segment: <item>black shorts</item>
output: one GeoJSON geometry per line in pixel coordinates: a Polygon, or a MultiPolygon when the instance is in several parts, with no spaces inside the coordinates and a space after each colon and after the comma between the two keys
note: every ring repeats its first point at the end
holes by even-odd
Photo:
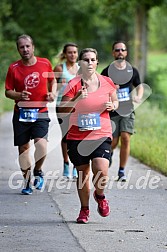
{"type": "Polygon", "coordinates": [[[110,160],[111,152],[111,138],[100,138],[102,139],[94,140],[67,140],[68,156],[69,154],[70,161],[75,165],[73,166],[78,166],[86,164],[89,164],[90,160],[91,160],[97,157],[101,157],[110,160]]]}
{"type": "Polygon", "coordinates": [[[49,125],[50,120],[48,116],[48,112],[40,113],[40,118],[38,119],[34,122],[20,122],[19,119],[19,112],[15,111],[14,112],[13,117],[13,121],[14,139],[14,145],[17,146],[21,146],[27,143],[32,139],[38,138],[42,138],[47,139],[48,135],[48,131],[49,125]],[[44,116],[44,118],[41,117],[42,113],[44,116]]]}

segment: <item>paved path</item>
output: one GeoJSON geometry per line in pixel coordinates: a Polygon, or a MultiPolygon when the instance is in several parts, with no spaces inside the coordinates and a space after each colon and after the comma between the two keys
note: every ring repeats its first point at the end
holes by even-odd
{"type": "Polygon", "coordinates": [[[131,157],[129,159],[127,172],[128,178],[128,182],[122,184],[115,181],[118,164],[118,150],[115,151],[112,166],[109,170],[110,181],[106,189],[106,197],[110,200],[111,212],[109,217],[103,218],[98,215],[97,210],[97,205],[92,196],[93,190],[93,186],[91,191],[90,208],[91,214],[89,223],[85,225],[76,224],[75,220],[79,212],[79,202],[74,181],[70,180],[63,180],[61,176],[62,172],[62,157],[60,147],[60,142],[61,136],[59,126],[56,118],[51,110],[52,121],[50,128],[48,150],[48,155],[44,167],[46,178],[45,189],[41,192],[35,190],[31,196],[20,195],[22,179],[20,173],[17,158],[17,148],[13,147],[12,118],[11,113],[7,113],[0,118],[0,153],[1,157],[0,168],[0,252],[41,252],[80,252],[84,251],[89,252],[118,252],[122,251],[127,252],[135,252],[139,251],[146,252],[163,252],[167,251],[167,179],[163,176],[140,163],[135,159],[131,157]]]}

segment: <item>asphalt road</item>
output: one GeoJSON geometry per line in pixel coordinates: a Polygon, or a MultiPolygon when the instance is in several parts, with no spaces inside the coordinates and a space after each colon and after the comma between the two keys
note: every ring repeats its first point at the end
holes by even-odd
{"type": "MultiPolygon", "coordinates": [[[[97,211],[97,205],[92,196],[93,192],[93,186],[91,186],[90,211],[91,212],[90,219],[88,224],[77,224],[75,221],[79,212],[79,202],[76,190],[75,182],[71,180],[66,180],[62,178],[62,164],[63,166],[60,144],[61,134],[54,111],[50,110],[50,114],[52,119],[49,133],[48,154],[43,169],[45,173],[45,184],[44,188],[41,192],[34,190],[32,195],[27,196],[21,195],[22,177],[20,173],[17,157],[17,147],[13,147],[12,116],[11,112],[4,114],[0,119],[0,154],[1,158],[0,167],[0,252],[30,252],[67,252],[102,252],[118,252],[122,251],[127,252],[135,252],[139,251],[146,252],[163,252],[167,251],[167,178],[156,172],[131,157],[129,159],[126,172],[129,180],[123,184],[115,181],[118,167],[119,150],[114,151],[113,163],[109,170],[110,180],[106,189],[106,196],[110,203],[111,213],[108,217],[102,218],[97,211]]],[[[33,148],[32,146],[32,163],[33,161],[33,148]]]]}

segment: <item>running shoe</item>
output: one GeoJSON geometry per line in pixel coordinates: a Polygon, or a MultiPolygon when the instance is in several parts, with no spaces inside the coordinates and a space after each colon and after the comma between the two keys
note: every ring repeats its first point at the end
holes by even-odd
{"type": "Polygon", "coordinates": [[[96,195],[96,191],[95,190],[93,195],[95,200],[98,204],[98,206],[97,210],[99,214],[103,217],[105,217],[109,215],[110,213],[110,209],[108,200],[104,199],[106,198],[102,199],[98,199],[96,195]]]}
{"type": "Polygon", "coordinates": [[[64,166],[63,175],[65,177],[70,178],[70,172],[69,165],[65,163],[64,162],[64,166]]]}
{"type": "Polygon", "coordinates": [[[126,176],[125,176],[124,172],[120,171],[122,172],[118,172],[118,177],[117,181],[124,182],[128,181],[127,180],[126,176]]]}
{"type": "Polygon", "coordinates": [[[79,215],[79,216],[76,221],[77,221],[77,223],[85,224],[89,222],[88,221],[90,211],[86,209],[81,209],[79,215]]]}
{"type": "Polygon", "coordinates": [[[24,187],[21,192],[22,194],[27,195],[31,195],[33,191],[31,186],[29,181],[28,183],[25,179],[24,183],[24,187]]]}
{"type": "Polygon", "coordinates": [[[31,195],[33,191],[31,187],[29,187],[22,189],[22,192],[21,193],[25,195],[31,195]]]}
{"type": "Polygon", "coordinates": [[[44,177],[43,179],[44,173],[41,171],[35,171],[34,169],[34,174],[35,178],[34,182],[34,186],[37,190],[41,190],[43,186],[44,182],[44,177]]]}
{"type": "Polygon", "coordinates": [[[78,176],[77,170],[74,166],[73,169],[72,175],[74,179],[79,177],[78,176]]]}

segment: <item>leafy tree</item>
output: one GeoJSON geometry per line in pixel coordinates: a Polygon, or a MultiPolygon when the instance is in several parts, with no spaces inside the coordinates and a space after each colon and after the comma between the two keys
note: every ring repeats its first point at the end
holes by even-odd
{"type": "MultiPolygon", "coordinates": [[[[40,0],[36,1],[32,0],[1,0],[0,5],[1,10],[0,17],[0,40],[1,46],[5,45],[6,48],[10,47],[10,53],[7,58],[10,58],[10,55],[14,55],[10,43],[15,44],[16,37],[23,33],[28,33],[33,37],[35,44],[40,56],[52,59],[60,50],[63,44],[69,41],[78,42],[79,48],[88,47],[94,47],[98,50],[100,59],[105,61],[110,58],[111,46],[112,42],[118,39],[121,39],[127,41],[130,47],[129,54],[130,60],[134,59],[134,63],[138,68],[142,78],[144,79],[146,68],[147,42],[148,16],[149,11],[152,7],[165,4],[166,0],[141,0],[140,3],[136,0],[127,1],[121,0],[120,1],[114,0],[85,0],[86,1],[80,0],[75,1],[71,0],[50,0],[46,1],[40,0]]],[[[163,34],[165,36],[166,30],[163,34]]]]}
{"type": "Polygon", "coordinates": [[[49,0],[46,2],[42,0],[35,1],[33,0],[25,1],[27,0],[20,0],[19,2],[16,0],[12,0],[12,19],[17,21],[17,23],[24,31],[26,33],[30,34],[34,39],[36,45],[43,56],[50,57],[57,53],[62,45],[68,41],[73,41],[78,43],[80,47],[91,46],[96,45],[96,48],[99,49],[99,44],[102,44],[104,40],[102,37],[102,30],[108,31],[109,24],[104,15],[100,0],[84,0],[86,1],[78,0],[77,2],[72,0],[56,0],[49,0]]]}
{"type": "Polygon", "coordinates": [[[148,23],[148,12],[152,7],[160,5],[166,1],[164,0],[141,0],[140,2],[137,0],[133,0],[125,2],[124,0],[116,1],[118,0],[106,0],[106,5],[107,9],[110,14],[110,22],[114,16],[114,24],[120,27],[117,30],[116,37],[120,35],[119,39],[125,38],[129,45],[134,46],[134,63],[137,67],[140,73],[141,79],[143,82],[146,74],[147,58],[147,49],[148,39],[147,35],[148,23]],[[118,20],[118,23],[115,23],[116,20],[118,20]],[[134,31],[133,33],[132,35],[132,31],[134,31]]]}
{"type": "MultiPolygon", "coordinates": [[[[4,38],[5,28],[4,24],[6,19],[8,19],[12,13],[11,6],[10,2],[6,0],[1,0],[0,5],[0,44],[0,49],[1,47],[0,54],[1,61],[0,80],[0,85],[3,85],[4,80],[6,75],[7,69],[12,59],[15,60],[17,52],[16,53],[15,45],[11,40],[10,42],[11,37],[9,35],[9,40],[5,40],[4,38]]],[[[12,28],[11,29],[12,31],[12,28]]]]}
{"type": "Polygon", "coordinates": [[[148,34],[148,43],[149,49],[156,51],[158,51],[167,50],[167,36],[166,32],[167,22],[167,18],[166,14],[167,10],[167,5],[165,4],[161,5],[163,6],[156,6],[152,8],[149,12],[148,27],[149,27],[148,34]],[[157,20],[157,16],[158,18],[158,23],[157,20]]]}
{"type": "Polygon", "coordinates": [[[9,61],[12,61],[14,57],[10,55],[18,55],[15,49],[15,41],[18,35],[25,33],[29,34],[33,37],[37,51],[39,52],[39,56],[46,57],[52,59],[60,50],[63,44],[69,41],[78,42],[79,48],[88,47],[94,47],[98,50],[100,58],[105,58],[105,48],[112,35],[113,31],[110,26],[103,9],[103,6],[99,0],[84,0],[86,1],[78,0],[77,2],[72,0],[49,0],[46,2],[42,0],[35,1],[33,0],[25,1],[27,0],[3,0],[4,3],[8,3],[7,8],[8,6],[9,11],[5,10],[3,15],[0,18],[3,28],[1,33],[4,45],[6,48],[10,47],[2,57],[6,57],[10,49],[10,54],[8,54],[9,61]],[[11,47],[10,43],[13,43],[12,47],[14,51],[11,52],[11,47]]]}

